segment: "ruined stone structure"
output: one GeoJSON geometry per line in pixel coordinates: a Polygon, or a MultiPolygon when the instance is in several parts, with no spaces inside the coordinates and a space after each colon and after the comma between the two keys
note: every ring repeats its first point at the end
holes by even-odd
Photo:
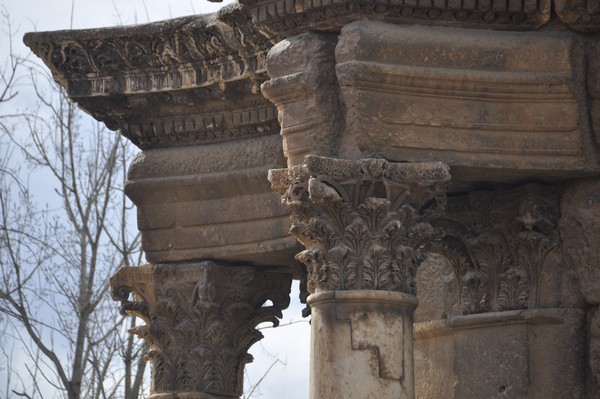
{"type": "Polygon", "coordinates": [[[131,140],[142,151],[131,163],[126,191],[138,208],[138,223],[149,265],[122,269],[111,279],[114,299],[147,323],[133,332],[151,344],[152,398],[225,399],[241,396],[243,367],[252,360],[246,350],[262,336],[254,327],[265,321],[274,321],[288,304],[291,279],[300,279],[312,322],[310,399],[367,398],[600,398],[600,3],[595,0],[241,0],[216,14],[187,17],[140,26],[27,34],[24,39],[81,108],[131,140]]]}

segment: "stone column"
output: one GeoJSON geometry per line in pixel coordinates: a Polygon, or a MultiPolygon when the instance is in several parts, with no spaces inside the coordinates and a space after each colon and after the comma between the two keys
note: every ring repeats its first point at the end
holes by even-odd
{"type": "Polygon", "coordinates": [[[381,159],[367,159],[352,161],[312,156],[306,156],[304,164],[287,169],[271,170],[269,178],[275,190],[283,194],[283,201],[290,209],[293,223],[291,233],[307,248],[296,256],[307,267],[308,302],[312,309],[310,399],[343,398],[414,398],[412,335],[413,312],[417,304],[415,293],[415,271],[424,258],[421,249],[440,235],[428,221],[444,212],[445,200],[445,184],[450,178],[448,167],[440,163],[391,163],[381,159]]]}
{"type": "Polygon", "coordinates": [[[152,366],[151,399],[220,399],[237,398],[242,395],[244,365],[254,360],[247,350],[264,336],[255,328],[260,323],[271,322],[276,326],[282,310],[288,306],[291,281],[291,275],[257,271],[254,267],[221,265],[208,261],[198,263],[174,264],[164,264],[135,267],[122,267],[110,281],[113,299],[121,301],[121,311],[143,318],[146,324],[130,331],[146,341],[150,348],[148,356],[152,366]]]}

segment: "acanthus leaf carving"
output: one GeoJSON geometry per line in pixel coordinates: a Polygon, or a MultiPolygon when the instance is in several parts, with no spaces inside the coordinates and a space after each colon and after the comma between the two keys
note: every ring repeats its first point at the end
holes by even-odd
{"type": "Polygon", "coordinates": [[[529,296],[529,280],[522,268],[516,267],[511,267],[500,275],[499,284],[498,307],[498,311],[527,308],[529,296]]]}
{"type": "Polygon", "coordinates": [[[251,267],[237,266],[220,266],[210,261],[195,264],[175,265],[162,265],[121,268],[111,279],[114,299],[122,302],[121,310],[140,317],[147,323],[130,331],[146,341],[150,348],[148,358],[152,363],[153,371],[152,394],[189,392],[221,395],[227,397],[238,397],[242,394],[243,369],[245,364],[252,361],[252,356],[247,353],[250,346],[262,338],[262,334],[255,328],[258,324],[271,321],[276,326],[281,315],[281,310],[288,306],[291,276],[284,274],[260,272],[251,267]],[[272,302],[272,306],[264,306],[268,299],[272,302]]]}
{"type": "Polygon", "coordinates": [[[429,217],[443,211],[445,191],[445,182],[450,179],[447,166],[439,163],[419,164],[394,164],[381,159],[368,159],[353,161],[314,156],[307,156],[303,165],[289,169],[287,174],[274,170],[269,175],[274,188],[283,194],[283,201],[291,211],[292,227],[290,231],[307,249],[297,255],[297,259],[305,264],[307,271],[307,287],[309,292],[356,289],[388,290],[415,293],[414,275],[418,266],[424,258],[420,251],[426,243],[441,236],[429,223],[429,217]]]}
{"type": "Polygon", "coordinates": [[[461,278],[462,285],[461,300],[463,313],[468,314],[481,313],[489,310],[489,298],[490,286],[488,276],[483,272],[476,270],[470,270],[461,278]]]}
{"type": "Polygon", "coordinates": [[[539,307],[541,303],[540,288],[547,261],[552,253],[558,249],[558,235],[556,227],[558,222],[558,203],[557,194],[553,188],[532,184],[504,192],[473,192],[468,195],[468,206],[459,205],[465,198],[454,198],[446,217],[439,225],[447,231],[441,245],[431,249],[445,257],[453,267],[460,288],[459,299],[463,314],[522,309],[539,307]]]}

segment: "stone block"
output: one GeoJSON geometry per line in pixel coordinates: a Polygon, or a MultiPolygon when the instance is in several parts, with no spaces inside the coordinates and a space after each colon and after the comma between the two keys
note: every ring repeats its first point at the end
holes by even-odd
{"type": "MultiPolygon", "coordinates": [[[[271,190],[267,177],[267,169],[284,165],[279,136],[270,135],[251,139],[199,146],[146,150],[135,159],[130,168],[125,192],[138,207],[138,227],[142,235],[142,244],[148,260],[153,263],[186,261],[192,259],[218,259],[230,262],[248,262],[261,265],[288,268],[293,261],[293,256],[299,251],[295,239],[288,234],[291,223],[286,209],[281,203],[280,196],[271,190]]],[[[293,270],[296,275],[300,274],[299,270],[293,270]]]]}
{"type": "Polygon", "coordinates": [[[352,157],[377,154],[394,161],[422,161],[435,160],[448,163],[453,169],[453,180],[508,182],[514,183],[532,177],[551,179],[585,175],[599,169],[594,148],[587,145],[591,139],[588,124],[581,121],[581,110],[576,93],[584,83],[577,83],[575,68],[582,68],[582,59],[573,61],[574,37],[568,33],[537,33],[497,32],[431,27],[391,25],[373,21],[360,21],[344,26],[336,49],[337,71],[346,110],[346,127],[341,146],[341,156],[352,157]]]}
{"type": "Polygon", "coordinates": [[[585,353],[584,312],[577,309],[553,309],[524,311],[512,311],[453,317],[446,319],[415,324],[415,385],[416,397],[420,399],[449,398],[464,399],[487,398],[585,398],[585,353]]]}
{"type": "Polygon", "coordinates": [[[343,116],[340,106],[337,79],[335,75],[335,63],[334,52],[336,41],[336,35],[311,32],[288,38],[278,43],[269,51],[267,61],[267,70],[271,79],[262,84],[262,93],[278,107],[284,153],[290,166],[301,164],[305,155],[336,156],[343,124],[343,116]]]}
{"type": "Polygon", "coordinates": [[[560,232],[564,248],[564,259],[569,269],[577,271],[581,287],[581,291],[588,303],[596,305],[600,304],[600,248],[598,244],[600,240],[600,179],[588,179],[570,184],[564,192],[561,203],[560,232]]]}

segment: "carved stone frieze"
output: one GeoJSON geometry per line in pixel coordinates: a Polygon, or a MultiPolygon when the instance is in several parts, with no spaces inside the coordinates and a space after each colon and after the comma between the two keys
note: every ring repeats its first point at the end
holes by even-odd
{"type": "Polygon", "coordinates": [[[362,289],[398,291],[414,294],[415,289],[414,280],[416,269],[423,259],[422,247],[440,234],[429,223],[430,219],[443,213],[445,206],[445,186],[450,177],[448,166],[440,163],[391,163],[381,159],[367,159],[352,161],[313,156],[306,156],[305,164],[288,169],[271,170],[269,176],[274,189],[283,195],[283,201],[291,211],[292,223],[291,232],[306,249],[297,255],[297,259],[306,265],[308,273],[308,292],[313,293],[320,291],[362,289]]]}
{"type": "Polygon", "coordinates": [[[81,107],[112,130],[120,129],[121,133],[142,149],[195,145],[249,138],[279,132],[276,108],[260,95],[260,86],[267,78],[264,66],[267,52],[274,43],[260,33],[241,11],[239,5],[229,7],[220,14],[227,15],[227,23],[220,21],[216,14],[187,17],[138,26],[87,30],[32,33],[25,35],[24,41],[49,67],[54,77],[81,107]]]}
{"type": "Polygon", "coordinates": [[[434,225],[445,230],[445,237],[431,249],[445,256],[452,266],[459,286],[459,299],[463,315],[486,312],[536,308],[543,306],[542,293],[542,279],[545,274],[548,281],[553,280],[549,264],[556,261],[559,251],[558,216],[558,195],[555,189],[536,185],[527,185],[518,189],[505,192],[477,191],[464,196],[456,196],[449,199],[447,215],[442,219],[438,219],[434,225]]]}
{"type": "Polygon", "coordinates": [[[347,23],[362,19],[379,20],[396,23],[483,29],[523,31],[535,30],[553,21],[559,21],[566,24],[570,29],[583,32],[598,32],[600,25],[598,21],[600,13],[597,0],[537,0],[515,1],[444,1],[436,0],[424,2],[413,0],[317,0],[308,2],[304,0],[240,0],[248,15],[251,15],[255,24],[261,27],[261,31],[268,32],[268,36],[281,38],[309,30],[337,31],[347,23]]]}
{"type": "Polygon", "coordinates": [[[559,19],[568,25],[573,30],[584,32],[598,32],[600,29],[600,3],[596,0],[553,0],[554,9],[559,19]]]}
{"type": "Polygon", "coordinates": [[[269,321],[277,327],[281,311],[288,306],[291,281],[291,275],[255,271],[254,267],[222,266],[209,261],[195,264],[180,264],[131,267],[122,267],[110,281],[113,299],[121,301],[121,311],[143,318],[146,324],[130,331],[144,339],[150,347],[148,357],[152,364],[152,378],[151,397],[172,398],[184,397],[189,398],[205,398],[207,394],[222,398],[237,398],[242,394],[244,365],[252,361],[252,356],[248,352],[249,347],[263,337],[256,328],[258,324],[269,321]]]}
{"type": "Polygon", "coordinates": [[[551,0],[531,0],[515,2],[469,1],[436,1],[420,2],[413,0],[388,1],[384,0],[375,1],[367,0],[320,0],[308,2],[301,0],[240,0],[240,3],[247,7],[254,20],[272,35],[289,36],[310,28],[314,30],[337,30],[346,23],[360,19],[376,19],[405,24],[436,25],[459,27],[470,27],[488,29],[533,30],[550,21],[551,0]]]}
{"type": "Polygon", "coordinates": [[[235,29],[218,19],[216,13],[181,18],[145,25],[99,29],[81,30],[67,40],[65,31],[26,34],[24,38],[25,43],[38,55],[55,74],[57,79],[66,78],[75,82],[78,78],[89,85],[88,90],[92,91],[100,85],[109,91],[112,82],[120,76],[127,75],[127,86],[122,91],[133,92],[168,89],[177,89],[225,81],[255,73],[261,68],[259,60],[264,59],[270,46],[266,37],[258,35],[245,37],[243,42],[239,40],[242,26],[235,29]]]}
{"type": "MultiPolygon", "coordinates": [[[[129,139],[137,146],[143,149],[175,147],[194,145],[202,145],[237,140],[242,140],[271,134],[276,135],[280,129],[277,119],[277,109],[259,96],[246,95],[240,90],[235,106],[228,102],[227,107],[215,106],[215,102],[209,103],[203,108],[193,108],[180,114],[167,112],[161,112],[156,115],[151,114],[143,117],[137,112],[118,118],[117,123],[122,134],[129,139]]],[[[181,106],[170,100],[181,93],[169,97],[161,103],[161,107],[181,110],[181,106]]]]}

